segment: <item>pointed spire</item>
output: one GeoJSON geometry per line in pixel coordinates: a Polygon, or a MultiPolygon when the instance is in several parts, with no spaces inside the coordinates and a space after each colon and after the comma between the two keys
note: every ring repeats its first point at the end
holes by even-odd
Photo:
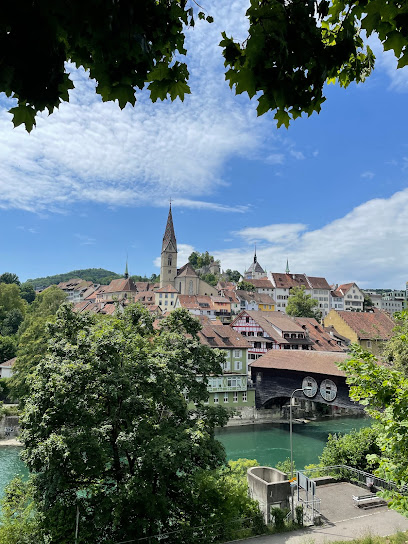
{"type": "Polygon", "coordinates": [[[129,278],[128,267],[128,255],[126,259],[126,264],[124,278],[127,279],[129,278]]]}
{"type": "Polygon", "coordinates": [[[168,218],[167,223],[163,239],[162,250],[163,251],[165,251],[169,244],[171,242],[173,246],[175,251],[177,251],[177,244],[174,229],[172,216],[171,201],[170,204],[168,218]]]}
{"type": "Polygon", "coordinates": [[[286,274],[289,274],[290,273],[288,259],[287,257],[286,270],[286,274]]]}
{"type": "Polygon", "coordinates": [[[258,262],[257,261],[256,250],[256,242],[255,244],[254,259],[254,263],[258,262]]]}

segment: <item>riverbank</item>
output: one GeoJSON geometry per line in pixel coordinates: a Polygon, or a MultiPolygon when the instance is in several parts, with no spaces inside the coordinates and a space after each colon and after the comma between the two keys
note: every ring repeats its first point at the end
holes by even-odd
{"type": "Polygon", "coordinates": [[[4,439],[0,439],[0,447],[5,446],[12,446],[21,447],[24,445],[16,438],[8,438],[4,439]]]}

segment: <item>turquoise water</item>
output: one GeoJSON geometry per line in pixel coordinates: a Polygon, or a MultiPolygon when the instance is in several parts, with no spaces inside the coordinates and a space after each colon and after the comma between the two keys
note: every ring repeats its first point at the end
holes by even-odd
{"type": "Polygon", "coordinates": [[[25,465],[20,458],[21,447],[9,446],[0,446],[0,500],[4,495],[4,489],[10,480],[17,475],[21,475],[25,477],[28,475],[28,471],[25,465]]]}
{"type": "MultiPolygon", "coordinates": [[[[217,437],[223,444],[226,450],[228,460],[235,460],[239,458],[255,459],[262,465],[275,466],[277,462],[290,458],[290,447],[289,424],[263,424],[222,429],[217,432],[217,437]]],[[[293,423],[293,456],[296,467],[301,468],[308,464],[317,463],[325,445],[329,434],[340,433],[346,433],[354,429],[358,429],[371,425],[371,420],[367,418],[343,418],[301,424],[293,423]]]]}
{"type": "MultiPolygon", "coordinates": [[[[239,458],[255,459],[262,465],[275,466],[277,462],[283,461],[290,456],[289,424],[263,424],[223,429],[217,431],[217,438],[223,443],[226,450],[228,460],[235,460],[239,458]]],[[[293,446],[294,460],[297,468],[302,468],[307,464],[318,462],[318,458],[322,451],[330,433],[344,433],[370,425],[371,420],[363,418],[344,418],[301,424],[293,423],[293,446]]],[[[3,497],[5,485],[17,474],[27,476],[29,472],[20,458],[21,447],[3,446],[0,450],[0,498],[3,497]]]]}

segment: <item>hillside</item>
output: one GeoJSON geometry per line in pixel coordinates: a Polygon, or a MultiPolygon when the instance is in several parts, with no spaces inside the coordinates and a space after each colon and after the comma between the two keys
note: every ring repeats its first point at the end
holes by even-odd
{"type": "Polygon", "coordinates": [[[109,284],[111,280],[122,277],[120,274],[101,268],[91,268],[89,269],[75,270],[65,273],[40,278],[30,279],[26,281],[34,286],[32,287],[47,287],[51,285],[55,285],[61,282],[74,278],[79,278],[101,284],[109,284]]]}

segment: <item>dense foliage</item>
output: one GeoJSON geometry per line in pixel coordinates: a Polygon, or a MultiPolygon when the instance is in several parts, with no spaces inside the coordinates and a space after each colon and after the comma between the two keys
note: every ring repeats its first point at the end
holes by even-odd
{"type": "Polygon", "coordinates": [[[18,333],[18,346],[17,353],[18,357],[13,368],[13,376],[10,381],[11,393],[13,398],[23,401],[29,390],[29,385],[31,376],[37,365],[47,351],[47,340],[46,323],[53,319],[60,305],[66,298],[65,293],[56,287],[51,286],[39,294],[36,299],[28,308],[24,320],[21,324],[18,333]]]}
{"type": "Polygon", "coordinates": [[[378,459],[381,453],[380,447],[377,442],[377,428],[374,426],[352,431],[344,435],[338,434],[330,434],[326,445],[319,459],[321,467],[340,465],[345,465],[365,471],[372,472],[378,467],[378,459]]]}
{"type": "Polygon", "coordinates": [[[29,468],[34,474],[34,496],[46,530],[54,542],[72,542],[77,506],[80,511],[80,534],[78,542],[113,542],[184,529],[192,523],[204,523],[207,513],[197,508],[195,481],[201,470],[213,470],[222,465],[224,458],[223,446],[214,439],[214,427],[225,424],[228,418],[227,411],[222,408],[203,404],[208,397],[206,383],[208,375],[220,372],[223,355],[201,344],[196,335],[201,325],[188,312],[176,310],[163,322],[159,332],[155,330],[149,313],[140,306],[130,306],[123,315],[101,319],[91,315],[74,313],[68,305],[62,305],[53,324],[48,325],[49,353],[37,366],[30,382],[30,394],[26,402],[22,438],[25,445],[24,457],[29,468]]]}
{"type": "Polygon", "coordinates": [[[47,287],[51,285],[56,285],[61,282],[65,282],[74,278],[80,278],[83,280],[101,284],[109,284],[111,280],[119,278],[123,276],[114,272],[99,268],[75,270],[69,272],[41,278],[30,279],[26,282],[36,287],[47,287]]]}
{"type": "Polygon", "coordinates": [[[318,304],[318,300],[311,298],[311,295],[306,293],[304,286],[300,287],[291,288],[290,293],[291,296],[289,297],[286,309],[286,313],[291,316],[300,317],[304,317],[315,318],[320,321],[321,315],[320,310],[317,310],[318,304]]]}
{"type": "Polygon", "coordinates": [[[256,290],[255,286],[251,283],[245,280],[242,280],[241,282],[237,284],[237,290],[252,292],[256,291],[256,290]]]}
{"type": "MultiPolygon", "coordinates": [[[[367,413],[376,420],[377,443],[381,451],[381,455],[373,454],[367,458],[369,462],[378,463],[377,475],[400,485],[408,483],[408,432],[407,428],[408,414],[408,379],[405,373],[391,367],[379,363],[373,355],[356,346],[353,350],[351,359],[340,364],[340,368],[345,371],[350,388],[350,395],[352,399],[358,401],[365,406],[367,413]]],[[[407,514],[408,510],[408,497],[394,493],[392,505],[407,514]]],[[[402,344],[406,344],[408,340],[404,335],[399,335],[402,344]]]]}
{"type": "Polygon", "coordinates": [[[188,259],[188,262],[196,269],[202,268],[210,265],[215,262],[215,260],[214,256],[210,255],[208,251],[202,253],[194,251],[190,255],[188,259]]]}
{"type": "Polygon", "coordinates": [[[226,269],[225,274],[227,277],[228,281],[238,283],[241,276],[241,273],[237,270],[226,269]]]}
{"type": "MultiPolygon", "coordinates": [[[[74,86],[66,70],[66,60],[85,68],[97,83],[96,91],[104,101],[117,100],[121,108],[136,102],[136,90],[148,87],[152,101],[181,98],[189,93],[187,64],[183,61],[186,54],[185,43],[186,28],[195,24],[194,17],[212,22],[213,18],[202,11],[199,3],[187,0],[143,0],[124,2],[90,0],[86,3],[49,0],[30,2],[15,0],[5,5],[0,18],[0,46],[3,53],[0,69],[0,91],[17,99],[17,106],[11,109],[14,125],[24,124],[31,131],[37,113],[47,108],[50,113],[63,101],[69,101],[69,92],[74,86]],[[27,51],[39,62],[27,64],[27,51]]],[[[351,82],[363,82],[374,67],[374,55],[363,39],[363,35],[377,34],[385,50],[392,50],[400,68],[408,64],[408,4],[402,0],[367,0],[363,2],[356,0],[252,0],[246,14],[249,24],[248,37],[241,43],[223,33],[221,42],[226,68],[226,78],[237,94],[244,92],[258,100],[258,116],[273,109],[278,126],[285,124],[305,113],[319,112],[324,101],[323,89],[326,81],[337,81],[346,88],[351,82]]]]}

